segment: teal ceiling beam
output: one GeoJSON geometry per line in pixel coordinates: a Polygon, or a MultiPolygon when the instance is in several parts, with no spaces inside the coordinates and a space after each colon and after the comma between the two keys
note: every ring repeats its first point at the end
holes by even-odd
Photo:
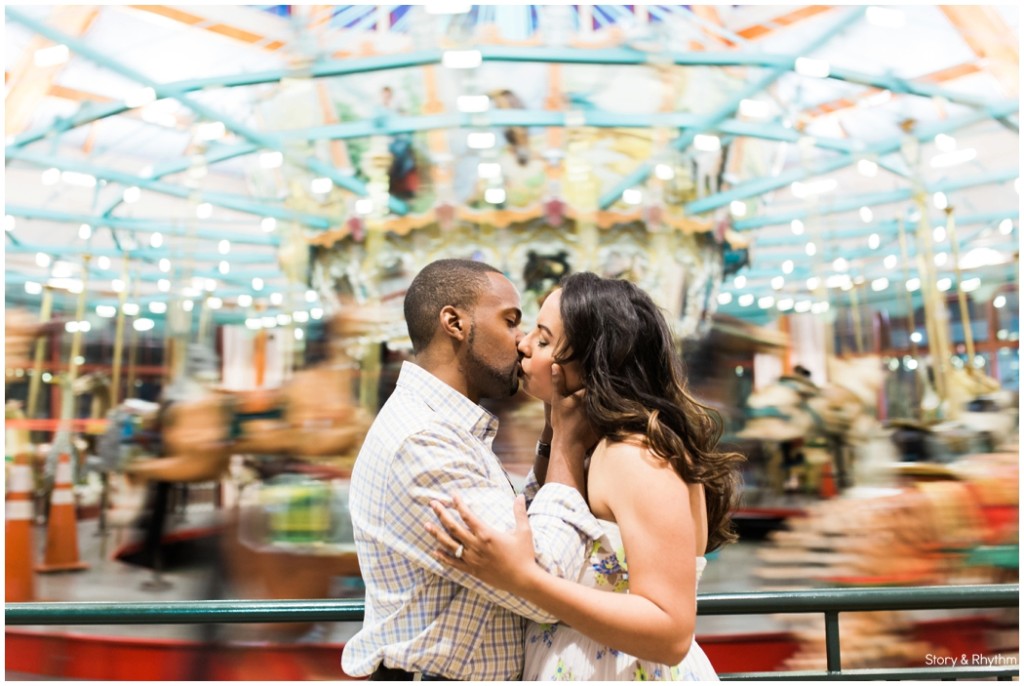
{"type": "MultiPolygon", "coordinates": [[[[756,179],[738,184],[729,189],[689,203],[685,208],[688,214],[702,214],[729,204],[734,200],[741,200],[766,193],[796,182],[843,168],[852,164],[862,157],[879,156],[899,151],[904,139],[903,135],[896,135],[866,147],[857,155],[842,155],[815,163],[803,168],[796,168],[775,176],[756,179]]],[[[948,133],[995,117],[1017,112],[1019,103],[1004,103],[916,129],[912,135],[920,141],[930,140],[940,133],[948,133]]],[[[749,228],[777,222],[753,223],[760,219],[755,217],[739,223],[749,228]]]]}
{"type": "MultiPolygon", "coordinates": [[[[733,115],[742,100],[758,94],[780,78],[793,67],[793,60],[786,64],[782,64],[772,67],[768,73],[741,87],[737,92],[732,94],[726,102],[711,113],[705,116],[699,125],[681,132],[670,144],[673,149],[682,151],[688,148],[696,136],[703,131],[712,129],[733,115]]],[[[820,35],[808,43],[799,54],[804,55],[810,54],[827,43],[834,37],[859,20],[865,11],[863,6],[849,9],[820,35]]],[[[653,170],[654,165],[652,161],[648,161],[632,172],[599,199],[599,206],[605,210],[619,200],[626,189],[643,183],[653,170]]],[[[689,210],[691,214],[697,213],[689,210]]]]}
{"type": "MultiPolygon", "coordinates": [[[[788,223],[795,219],[802,220],[856,210],[863,206],[875,207],[879,205],[908,200],[914,196],[915,188],[905,187],[896,190],[850,197],[828,204],[819,204],[813,207],[803,206],[794,210],[733,221],[733,228],[739,232],[768,226],[788,223]]],[[[971,187],[1004,183],[1014,180],[1020,174],[1017,168],[988,172],[980,175],[959,179],[944,179],[930,183],[923,189],[925,193],[950,192],[971,187]]]]}
{"type": "MultiPolygon", "coordinates": [[[[280,241],[279,237],[268,234],[213,231],[201,228],[193,229],[185,225],[166,222],[162,220],[110,217],[105,220],[107,225],[117,229],[125,229],[131,231],[158,231],[165,234],[177,236],[191,236],[211,240],[227,239],[235,243],[277,246],[280,241]]],[[[39,207],[29,207],[7,204],[4,212],[13,216],[28,219],[35,219],[74,224],[88,223],[96,227],[97,216],[92,215],[67,212],[39,207]]]]}
{"type": "MultiPolygon", "coordinates": [[[[759,235],[754,238],[755,249],[770,247],[795,246],[804,246],[809,240],[822,241],[865,237],[877,232],[884,240],[886,234],[898,232],[898,223],[895,219],[839,229],[829,229],[802,235],[781,235],[773,236],[759,235]]],[[[1006,218],[1016,217],[1017,209],[1015,209],[999,212],[990,212],[960,216],[956,216],[957,227],[981,224],[993,224],[1006,218]]],[[[940,220],[944,223],[944,217],[940,220]]],[[[937,217],[936,222],[940,221],[937,217]]]]}
{"type": "Polygon", "coordinates": [[[298,212],[279,205],[271,205],[254,201],[247,196],[199,190],[162,182],[150,178],[61,157],[40,154],[21,149],[8,151],[9,157],[44,167],[55,167],[62,170],[73,171],[88,174],[97,178],[115,182],[127,186],[136,186],[152,191],[175,197],[203,202],[254,215],[298,222],[312,228],[321,229],[329,228],[336,223],[326,217],[298,212]]]}
{"type": "MultiPolygon", "coordinates": [[[[235,157],[257,152],[259,147],[250,143],[238,145],[228,146],[219,146],[201,156],[206,164],[211,164],[235,157]]],[[[157,180],[169,175],[186,171],[194,164],[194,157],[186,157],[175,162],[163,164],[153,170],[150,178],[157,180]]],[[[113,211],[123,202],[123,195],[117,195],[100,210],[99,214],[104,220],[113,215],[113,211]]],[[[114,227],[109,227],[112,238],[119,249],[123,249],[118,236],[114,227]]],[[[105,222],[101,226],[108,226],[105,222]]]]}
{"type": "MultiPolygon", "coordinates": [[[[196,114],[212,121],[220,121],[230,130],[262,148],[279,151],[313,172],[331,179],[334,184],[361,196],[367,196],[367,186],[353,176],[343,174],[332,166],[313,156],[302,157],[291,153],[277,140],[223,114],[189,97],[185,94],[151,80],[143,74],[123,64],[91,46],[83,40],[63,33],[8,6],[5,11],[9,18],[45,37],[58,43],[62,43],[77,54],[101,66],[154,90],[158,97],[172,97],[196,114]]],[[[406,203],[392,196],[389,200],[389,206],[396,214],[405,214],[408,210],[406,203]]]]}
{"type": "MultiPolygon", "coordinates": [[[[133,259],[155,261],[166,258],[172,261],[188,260],[194,263],[218,263],[222,260],[227,260],[232,265],[266,263],[276,258],[266,253],[238,254],[233,252],[228,255],[222,255],[212,251],[196,254],[187,251],[148,247],[130,251],[126,251],[116,248],[99,248],[91,245],[71,245],[62,245],[55,247],[63,255],[121,258],[126,255],[133,259]]],[[[55,248],[53,244],[22,243],[4,248],[7,255],[43,253],[53,255],[55,248]]]]}
{"type": "MultiPolygon", "coordinates": [[[[283,140],[296,139],[312,140],[360,138],[375,135],[392,135],[438,129],[486,126],[503,127],[521,126],[534,127],[567,127],[567,113],[558,111],[509,109],[491,111],[482,115],[455,113],[421,116],[396,116],[363,120],[274,133],[283,140]]],[[[659,127],[682,128],[699,126],[703,119],[700,115],[682,112],[630,114],[616,113],[597,110],[586,110],[578,113],[582,118],[582,125],[600,128],[640,128],[659,127]]],[[[755,123],[728,119],[718,124],[717,131],[723,134],[794,143],[803,138],[802,134],[791,128],[772,123],[755,123]]],[[[849,139],[814,137],[815,145],[823,149],[855,153],[857,145],[849,139]]]]}

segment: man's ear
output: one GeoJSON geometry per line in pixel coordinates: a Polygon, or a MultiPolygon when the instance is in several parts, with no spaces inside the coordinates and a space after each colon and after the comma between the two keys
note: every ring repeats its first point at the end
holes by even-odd
{"type": "Polygon", "coordinates": [[[468,331],[463,315],[458,309],[453,306],[446,306],[439,312],[439,317],[442,330],[445,334],[452,338],[460,341],[464,340],[468,331]]]}

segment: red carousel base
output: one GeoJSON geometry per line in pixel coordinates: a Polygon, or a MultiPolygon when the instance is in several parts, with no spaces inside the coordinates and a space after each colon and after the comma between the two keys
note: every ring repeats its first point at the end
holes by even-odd
{"type": "MultiPolygon", "coordinates": [[[[170,680],[255,680],[265,681],[349,680],[339,666],[343,644],[254,642],[206,647],[196,641],[87,635],[82,633],[43,633],[29,629],[6,628],[5,670],[7,680],[27,679],[134,680],[147,681],[170,680]]],[[[797,642],[788,632],[705,636],[697,639],[719,673],[777,671],[797,649],[797,642]]],[[[914,639],[926,641],[955,655],[985,653],[992,647],[980,643],[993,625],[987,618],[975,617],[924,622],[916,625],[914,639]]]]}

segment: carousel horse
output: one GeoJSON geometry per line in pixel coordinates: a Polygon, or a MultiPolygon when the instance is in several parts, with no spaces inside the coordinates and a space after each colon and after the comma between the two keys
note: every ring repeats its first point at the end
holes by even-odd
{"type": "Polygon", "coordinates": [[[99,372],[92,372],[76,378],[72,384],[72,391],[75,396],[91,395],[89,416],[93,419],[105,418],[111,408],[112,400],[111,379],[107,374],[99,372]]]}
{"type": "Polygon", "coordinates": [[[885,375],[878,357],[870,356],[853,360],[829,359],[827,365],[831,382],[819,388],[804,373],[780,377],[778,382],[752,394],[747,403],[748,423],[737,435],[771,444],[778,448],[779,467],[772,476],[778,490],[791,492],[799,489],[801,476],[818,482],[832,470],[841,489],[851,485],[854,454],[870,452],[865,449],[866,441],[878,438],[878,423],[875,417],[876,399],[885,375]],[[808,474],[810,468],[817,474],[808,474]]]}

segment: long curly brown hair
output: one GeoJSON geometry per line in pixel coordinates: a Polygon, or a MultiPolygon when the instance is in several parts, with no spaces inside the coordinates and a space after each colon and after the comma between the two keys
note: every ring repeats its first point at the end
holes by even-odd
{"type": "Polygon", "coordinates": [[[685,482],[704,485],[708,519],[708,552],[737,539],[729,514],[739,501],[739,465],[745,458],[738,453],[717,450],[724,426],[717,412],[697,401],[687,392],[682,362],[676,353],[671,332],[664,315],[647,293],[629,281],[605,278],[584,271],[562,279],[560,308],[565,338],[555,357],[559,363],[578,361],[586,388],[585,405],[589,418],[601,435],[614,442],[640,436],[651,453],[668,461],[685,482]]]}

